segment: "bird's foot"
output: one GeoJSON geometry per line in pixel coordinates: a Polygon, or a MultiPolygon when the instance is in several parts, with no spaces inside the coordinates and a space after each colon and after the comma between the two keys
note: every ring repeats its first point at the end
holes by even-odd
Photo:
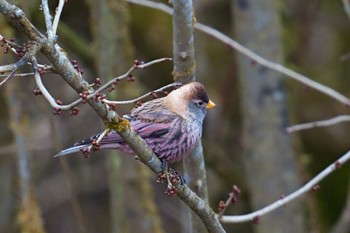
{"type": "Polygon", "coordinates": [[[166,160],[162,160],[162,170],[157,174],[156,181],[158,183],[167,183],[167,188],[165,192],[166,195],[171,196],[175,196],[177,192],[176,184],[181,184],[182,186],[185,182],[184,178],[176,171],[168,166],[168,164],[166,160]]]}

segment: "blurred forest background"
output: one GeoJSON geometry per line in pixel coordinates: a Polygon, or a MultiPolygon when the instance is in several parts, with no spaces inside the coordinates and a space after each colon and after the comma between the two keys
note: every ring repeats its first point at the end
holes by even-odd
{"type": "MultiPolygon", "coordinates": [[[[79,116],[71,116],[68,111],[59,116],[53,115],[51,107],[44,98],[32,95],[36,85],[32,77],[13,79],[0,87],[0,223],[0,232],[48,232],[52,233],[129,232],[188,232],[186,206],[176,198],[164,196],[164,186],[155,183],[155,175],[131,156],[122,155],[114,151],[100,151],[85,159],[79,154],[60,159],[52,158],[57,151],[101,131],[104,127],[101,120],[89,106],[80,106],[79,116]],[[29,170],[33,201],[33,216],[37,210],[42,218],[34,221],[43,222],[44,228],[29,226],[27,230],[20,227],[20,222],[29,217],[20,211],[21,160],[17,155],[22,154],[29,156],[29,170]],[[26,145],[20,153],[17,145],[26,145]]],[[[320,120],[349,112],[347,107],[320,93],[266,68],[261,67],[250,59],[243,57],[223,43],[196,30],[195,35],[197,80],[205,84],[211,99],[217,104],[217,108],[208,112],[204,127],[203,142],[208,180],[210,206],[216,211],[220,199],[225,201],[234,183],[242,190],[243,196],[235,205],[228,208],[225,214],[244,214],[264,206],[296,189],[349,149],[349,123],[323,128],[316,128],[288,135],[283,128],[294,124],[320,120]],[[259,84],[264,89],[266,96],[281,95],[283,99],[276,104],[273,98],[256,101],[259,84]],[[259,141],[270,140],[265,144],[259,145],[259,141]],[[267,108],[260,108],[261,103],[267,108]]],[[[194,0],[194,10],[197,21],[211,26],[235,39],[264,57],[293,69],[348,96],[349,53],[350,21],[346,14],[341,0],[287,0],[281,1],[255,0],[194,0]]],[[[84,72],[83,77],[91,83],[98,77],[104,82],[127,71],[135,59],[149,61],[156,58],[172,56],[172,17],[156,10],[118,0],[69,0],[64,8],[58,30],[58,42],[72,60],[76,60],[84,72]]],[[[335,229],[349,199],[349,164],[322,181],[318,191],[309,193],[271,214],[262,217],[259,224],[223,224],[227,232],[308,232],[350,232],[350,228],[335,229]]],[[[115,90],[109,94],[111,99],[127,100],[172,82],[172,62],[166,62],[135,72],[136,82],[120,82],[115,90]]],[[[48,74],[43,79],[49,91],[66,104],[79,97],[58,75],[48,74]]],[[[36,27],[45,32],[44,17],[38,0],[26,1],[10,1],[21,7],[36,27]]],[[[18,44],[27,40],[16,31],[0,15],[0,33],[7,38],[15,38],[18,44]]],[[[16,62],[16,56],[0,52],[1,65],[16,62]]],[[[127,113],[133,106],[118,106],[118,114],[127,113]]],[[[48,1],[53,13],[58,1],[48,1]]],[[[182,167],[179,163],[174,167],[181,172],[182,167]]],[[[47,62],[43,56],[39,63],[47,62]]]]}

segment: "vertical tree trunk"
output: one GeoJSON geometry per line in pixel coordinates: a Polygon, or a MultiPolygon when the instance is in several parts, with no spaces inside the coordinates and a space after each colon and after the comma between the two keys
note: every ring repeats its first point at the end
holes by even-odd
{"type": "MultiPolygon", "coordinates": [[[[173,74],[175,80],[183,83],[187,83],[195,80],[195,73],[194,44],[193,25],[194,21],[192,0],[173,0],[173,7],[174,11],[173,18],[173,46],[174,68],[173,74]]],[[[190,156],[186,156],[183,160],[185,176],[187,183],[192,190],[196,192],[198,196],[207,201],[208,201],[208,197],[206,179],[206,172],[204,162],[203,149],[200,141],[190,156]]],[[[192,210],[188,209],[190,229],[188,230],[191,232],[205,232],[206,230],[200,219],[192,210]]]]}
{"type": "MultiPolygon", "coordinates": [[[[248,58],[239,54],[238,58],[240,74],[241,106],[243,117],[243,135],[245,155],[245,165],[247,178],[250,188],[251,204],[253,209],[258,209],[278,199],[292,191],[299,186],[295,158],[290,137],[284,130],[288,123],[288,118],[284,85],[281,75],[256,64],[248,58]]],[[[234,0],[234,15],[235,35],[239,42],[266,58],[276,62],[282,62],[281,31],[280,21],[278,17],[277,1],[263,0],[256,1],[250,0],[234,0]]],[[[301,202],[296,201],[266,216],[261,217],[255,231],[272,233],[305,232],[301,202]]]]}

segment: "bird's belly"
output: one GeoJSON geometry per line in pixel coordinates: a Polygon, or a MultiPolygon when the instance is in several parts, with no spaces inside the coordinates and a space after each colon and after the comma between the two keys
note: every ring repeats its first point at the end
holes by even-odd
{"type": "Polygon", "coordinates": [[[193,131],[191,133],[183,132],[180,137],[171,137],[174,135],[168,135],[158,142],[148,143],[156,155],[161,159],[165,159],[168,163],[172,163],[182,159],[184,156],[188,155],[192,151],[199,140],[201,136],[201,132],[197,133],[193,131]]]}

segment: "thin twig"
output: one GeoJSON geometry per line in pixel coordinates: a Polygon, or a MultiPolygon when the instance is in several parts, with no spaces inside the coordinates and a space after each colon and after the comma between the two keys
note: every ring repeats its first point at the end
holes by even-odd
{"type": "Polygon", "coordinates": [[[99,93],[100,93],[106,89],[110,86],[117,82],[121,80],[129,77],[134,70],[138,69],[142,69],[148,67],[157,63],[160,63],[166,61],[172,61],[172,58],[170,58],[164,57],[166,58],[161,58],[145,63],[135,64],[124,74],[120,76],[114,78],[108,82],[104,85],[103,85],[95,91],[99,93]]]}
{"type": "MultiPolygon", "coordinates": [[[[45,74],[50,73],[55,73],[55,71],[53,67],[52,66],[42,65],[43,64],[38,64],[39,69],[40,68],[43,68],[45,70],[45,74]]],[[[34,76],[34,73],[32,72],[28,73],[18,73],[13,75],[13,77],[23,77],[34,76]]],[[[15,65],[16,64],[10,64],[12,65],[7,65],[9,69],[8,71],[12,71],[15,65]]],[[[0,74],[0,78],[5,78],[9,75],[5,74],[0,74]]],[[[0,66],[0,73],[3,72],[8,72],[6,71],[2,71],[2,69],[7,69],[5,68],[1,68],[6,66],[0,66]]],[[[31,65],[31,62],[28,62],[29,65],[31,65]]]]}
{"type": "Polygon", "coordinates": [[[38,70],[38,65],[37,61],[35,57],[32,57],[32,67],[34,72],[34,76],[37,86],[41,92],[42,94],[47,100],[53,108],[62,108],[62,106],[58,105],[56,102],[56,101],[50,94],[45,87],[42,82],[41,77],[38,70]]]}
{"type": "Polygon", "coordinates": [[[64,6],[65,0],[59,0],[59,3],[57,8],[56,9],[55,17],[54,18],[52,28],[53,35],[56,35],[58,25],[60,18],[60,16],[62,12],[64,6]]]}
{"type": "Polygon", "coordinates": [[[48,4],[48,0],[42,0],[41,3],[41,4],[44,14],[45,21],[47,32],[48,38],[50,42],[54,41],[55,34],[53,32],[52,21],[52,17],[50,13],[48,4]]]}
{"type": "Polygon", "coordinates": [[[32,53],[34,53],[37,51],[33,51],[29,53],[26,53],[19,61],[14,64],[6,66],[4,66],[2,67],[8,68],[12,68],[12,70],[10,74],[3,80],[0,82],[0,86],[4,84],[6,82],[13,77],[14,73],[20,68],[24,66],[27,62],[32,53]]]}
{"type": "Polygon", "coordinates": [[[220,219],[221,222],[226,223],[236,223],[252,221],[284,205],[301,196],[305,193],[311,190],[318,190],[318,183],[333,172],[338,169],[346,162],[350,159],[350,151],[349,151],[336,161],[334,162],[322,171],[316,176],[303,186],[299,189],[287,196],[282,198],[279,200],[257,211],[253,212],[249,214],[242,215],[224,216],[220,219]]]}
{"type": "Polygon", "coordinates": [[[97,146],[98,150],[99,148],[99,144],[102,139],[109,133],[112,131],[110,129],[106,129],[101,133],[100,133],[97,140],[92,142],[90,146],[87,148],[87,152],[90,152],[93,148],[94,150],[94,146],[97,146]]]}
{"type": "Polygon", "coordinates": [[[129,104],[136,103],[136,102],[141,100],[149,96],[152,96],[153,93],[158,93],[163,91],[167,89],[168,88],[173,87],[177,87],[183,85],[182,83],[176,82],[175,82],[162,87],[153,91],[147,93],[141,96],[130,100],[122,101],[113,101],[107,100],[105,99],[101,101],[108,104],[129,104]]]}
{"type": "Polygon", "coordinates": [[[10,49],[14,54],[18,55],[16,48],[21,48],[23,47],[11,41],[6,39],[5,37],[0,34],[0,42],[2,42],[8,44],[10,49]]]}
{"type": "MultiPolygon", "coordinates": [[[[110,86],[117,82],[121,80],[129,77],[134,70],[138,69],[142,69],[161,62],[171,60],[171,58],[161,58],[149,62],[147,63],[139,64],[135,64],[124,74],[120,76],[116,77],[104,85],[102,86],[94,92],[87,95],[85,99],[86,100],[92,99],[110,86]]],[[[51,106],[56,109],[67,110],[71,109],[81,103],[82,103],[83,99],[81,98],[78,99],[69,104],[63,105],[58,105],[56,101],[50,94],[42,83],[40,75],[36,67],[38,67],[33,63],[34,76],[36,81],[36,83],[43,96],[47,99],[51,106]]],[[[132,99],[131,101],[122,101],[118,102],[118,104],[128,104],[125,102],[128,102],[133,103],[132,99]]],[[[112,103],[112,105],[114,101],[102,100],[106,103],[112,103]]],[[[167,86],[166,87],[176,86],[176,82],[167,86]]],[[[34,59],[36,64],[38,64],[37,63],[36,59],[34,59]]]]}
{"type": "Polygon", "coordinates": [[[317,121],[313,122],[300,124],[291,126],[286,128],[286,131],[289,133],[302,130],[309,129],[317,127],[326,127],[340,123],[348,121],[350,121],[350,115],[341,115],[325,120],[317,121]]]}
{"type": "MultiPolygon", "coordinates": [[[[267,60],[243,46],[229,37],[219,31],[200,23],[195,23],[194,28],[211,36],[223,42],[232,48],[252,59],[257,63],[261,65],[284,74],[293,79],[304,84],[305,85],[317,90],[322,93],[329,96],[346,105],[350,105],[350,99],[331,88],[312,80],[305,76],[285,67],[278,63],[272,62],[267,60]]],[[[174,13],[171,8],[161,3],[144,0],[127,0],[128,2],[149,7],[154,9],[158,9],[170,14],[174,13]]]]}
{"type": "Polygon", "coordinates": [[[231,192],[230,191],[229,196],[226,201],[225,200],[224,207],[218,212],[217,216],[218,214],[218,219],[221,219],[222,218],[224,213],[229,205],[231,203],[234,196],[234,194],[235,193],[231,192]]]}
{"type": "Polygon", "coordinates": [[[5,79],[0,82],[0,86],[1,86],[11,78],[13,77],[13,75],[17,70],[18,69],[14,69],[5,79]]]}
{"type": "MultiPolygon", "coordinates": [[[[32,76],[35,74],[33,73],[22,73],[20,74],[14,74],[13,77],[25,77],[32,76]]],[[[5,75],[0,75],[0,78],[5,78],[9,75],[7,75],[3,74],[5,75]]]]}

